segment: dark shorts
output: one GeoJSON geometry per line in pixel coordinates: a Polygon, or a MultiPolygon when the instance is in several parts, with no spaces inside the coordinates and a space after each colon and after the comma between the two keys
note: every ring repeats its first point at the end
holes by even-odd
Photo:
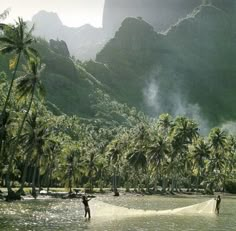
{"type": "Polygon", "coordinates": [[[85,212],[90,212],[90,208],[87,206],[85,206],[85,212]]]}

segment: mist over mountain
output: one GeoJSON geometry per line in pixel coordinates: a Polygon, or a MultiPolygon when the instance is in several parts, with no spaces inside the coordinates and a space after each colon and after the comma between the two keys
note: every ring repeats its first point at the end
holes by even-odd
{"type": "Polygon", "coordinates": [[[64,25],[56,13],[41,11],[34,15],[30,24],[35,23],[35,29],[34,34],[47,40],[54,39],[64,40],[67,43],[70,53],[81,60],[95,59],[96,54],[100,51],[108,40],[112,38],[121,25],[122,21],[127,17],[141,17],[155,28],[156,31],[168,29],[172,24],[176,23],[179,19],[184,17],[193,10],[196,6],[200,5],[201,0],[149,0],[145,1],[139,0],[118,0],[106,0],[104,5],[103,22],[103,28],[96,28],[88,24],[77,28],[68,27],[64,25]]]}
{"type": "MultiPolygon", "coordinates": [[[[236,55],[236,34],[235,19],[236,5],[234,1],[228,0],[224,3],[220,0],[212,0],[196,8],[184,18],[177,21],[163,33],[157,32],[155,28],[142,17],[126,17],[112,39],[92,54],[97,52],[96,59],[77,64],[70,58],[72,54],[70,41],[74,41],[81,48],[83,43],[79,43],[75,36],[84,35],[83,42],[89,46],[90,41],[86,40],[85,34],[89,31],[93,33],[100,33],[101,37],[91,36],[97,41],[103,38],[104,30],[95,28],[88,25],[78,28],[65,27],[55,13],[41,12],[33,18],[36,28],[36,34],[46,38],[48,42],[42,40],[37,46],[47,67],[43,80],[48,93],[47,97],[50,102],[54,104],[64,113],[81,115],[85,117],[91,117],[96,114],[92,102],[96,101],[95,91],[100,90],[119,102],[128,104],[131,108],[133,106],[152,116],[167,112],[173,115],[185,115],[197,119],[205,128],[214,126],[236,120],[236,111],[233,107],[236,103],[235,91],[236,81],[236,69],[234,62],[236,55]]],[[[7,62],[3,59],[0,64],[4,69],[3,65],[7,66],[7,62]]]]}
{"type": "Polygon", "coordinates": [[[175,23],[180,19],[186,17],[195,7],[199,6],[202,2],[201,0],[144,0],[146,1],[140,0],[106,0],[104,7],[103,22],[103,26],[104,30],[113,35],[119,28],[122,22],[127,16],[132,17],[141,17],[147,22],[153,26],[156,31],[160,31],[168,29],[171,25],[175,23]]]}
{"type": "Polygon", "coordinates": [[[77,28],[70,27],[63,25],[63,24],[57,14],[52,12],[41,11],[32,17],[32,21],[28,24],[35,24],[35,29],[33,33],[36,36],[42,37],[48,41],[51,39],[56,39],[63,40],[67,43],[70,53],[76,57],[82,60],[86,60],[91,58],[95,58],[96,53],[101,49],[107,40],[106,34],[104,32],[101,28],[96,28],[88,24],[82,26],[77,28]]]}
{"type": "MultiPolygon", "coordinates": [[[[175,115],[185,114],[191,117],[205,119],[212,126],[222,123],[229,120],[235,120],[236,114],[233,106],[236,102],[234,91],[236,84],[236,69],[233,61],[236,56],[236,51],[234,23],[234,14],[218,8],[211,4],[207,4],[197,8],[187,17],[171,27],[165,34],[160,34],[156,33],[153,27],[140,18],[126,18],[113,39],[109,41],[104,48],[97,56],[97,62],[101,63],[105,63],[109,71],[104,75],[105,70],[99,74],[98,63],[92,64],[91,62],[87,64],[88,70],[104,83],[110,86],[123,101],[135,106],[153,115],[164,112],[168,112],[175,115]]],[[[233,10],[231,4],[231,12],[235,12],[233,10]]]]}

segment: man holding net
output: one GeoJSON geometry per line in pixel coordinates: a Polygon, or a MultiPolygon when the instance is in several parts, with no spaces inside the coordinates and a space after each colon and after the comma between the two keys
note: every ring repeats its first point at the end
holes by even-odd
{"type": "Polygon", "coordinates": [[[220,214],[219,213],[220,208],[221,198],[219,194],[218,197],[214,200],[216,200],[216,206],[215,210],[216,214],[220,214]]]}

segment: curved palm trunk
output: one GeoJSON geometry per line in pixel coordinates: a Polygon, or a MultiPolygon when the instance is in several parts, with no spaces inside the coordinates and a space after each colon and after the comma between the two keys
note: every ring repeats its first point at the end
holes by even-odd
{"type": "Polygon", "coordinates": [[[8,92],[7,97],[5,101],[4,106],[2,112],[5,112],[8,104],[8,102],[10,98],[11,93],[14,81],[16,76],[16,72],[18,68],[19,63],[21,55],[21,51],[20,51],[17,57],[17,60],[15,68],[13,74],[10,85],[8,92]]]}
{"type": "MultiPolygon", "coordinates": [[[[7,97],[5,101],[4,106],[2,112],[2,114],[6,112],[6,110],[10,97],[12,90],[13,85],[18,67],[21,55],[21,51],[20,51],[17,58],[17,62],[14,70],[10,85],[8,92],[7,97]]],[[[12,195],[13,193],[12,188],[11,190],[10,179],[10,173],[12,166],[13,159],[13,155],[10,148],[10,158],[7,172],[6,177],[6,184],[8,192],[8,196],[12,195]]],[[[2,144],[2,139],[1,142],[0,140],[1,144],[2,144]]],[[[10,197],[9,199],[11,199],[10,197]]]]}

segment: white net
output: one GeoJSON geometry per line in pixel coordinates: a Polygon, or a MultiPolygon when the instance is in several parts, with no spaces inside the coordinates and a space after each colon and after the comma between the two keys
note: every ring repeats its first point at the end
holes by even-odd
{"type": "Polygon", "coordinates": [[[211,200],[193,205],[184,207],[178,208],[172,210],[168,210],[158,211],[157,210],[158,214],[205,214],[214,214],[216,203],[214,199],[211,199],[211,200]]]}
{"type": "Polygon", "coordinates": [[[174,209],[166,210],[158,210],[160,211],[153,210],[149,210],[131,209],[123,207],[108,204],[100,201],[96,201],[96,203],[91,203],[91,208],[93,216],[98,217],[102,217],[108,219],[108,217],[110,217],[109,219],[116,219],[124,217],[141,217],[145,216],[166,215],[193,215],[197,214],[202,215],[210,215],[214,214],[216,203],[214,199],[212,199],[207,201],[189,206],[174,209]]]}

